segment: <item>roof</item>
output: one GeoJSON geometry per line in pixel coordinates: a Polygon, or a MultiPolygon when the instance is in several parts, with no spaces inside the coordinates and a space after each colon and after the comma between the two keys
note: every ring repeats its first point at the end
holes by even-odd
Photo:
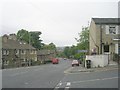
{"type": "Polygon", "coordinates": [[[92,19],[95,23],[96,24],[119,24],[120,26],[120,18],[92,18],[92,19]]]}
{"type": "Polygon", "coordinates": [[[7,42],[3,42],[2,40],[2,48],[7,49],[36,49],[34,47],[30,45],[23,41],[14,40],[12,39],[8,39],[7,42]]]}
{"type": "Polygon", "coordinates": [[[37,50],[37,55],[43,55],[55,53],[55,50],[39,50],[38,52],[37,50]]]}

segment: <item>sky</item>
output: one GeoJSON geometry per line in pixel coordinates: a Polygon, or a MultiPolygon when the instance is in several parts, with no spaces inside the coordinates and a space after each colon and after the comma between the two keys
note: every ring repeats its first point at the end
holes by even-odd
{"type": "Polygon", "coordinates": [[[41,31],[42,33],[40,36],[40,37],[43,41],[43,43],[48,44],[52,42],[57,46],[67,46],[76,45],[77,43],[75,39],[75,38],[79,38],[78,33],[80,33],[82,29],[82,26],[89,26],[90,22],[91,22],[91,18],[117,18],[118,16],[118,1],[120,0],[0,0],[0,21],[0,35],[13,33],[17,33],[18,30],[23,29],[27,30],[28,31],[41,31]]]}

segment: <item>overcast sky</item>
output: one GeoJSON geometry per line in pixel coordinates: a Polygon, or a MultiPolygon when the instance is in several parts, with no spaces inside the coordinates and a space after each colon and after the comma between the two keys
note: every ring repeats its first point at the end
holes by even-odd
{"type": "Polygon", "coordinates": [[[0,0],[2,1],[1,6],[1,14],[0,20],[2,20],[0,23],[0,28],[2,36],[4,34],[17,33],[17,31],[21,29],[25,29],[29,31],[40,31],[42,32],[41,39],[42,39],[44,43],[48,44],[48,43],[52,42],[58,46],[65,46],[69,45],[69,46],[77,43],[75,39],[73,38],[78,37],[78,33],[81,32],[82,26],[88,26],[88,21],[90,22],[92,17],[110,17],[108,18],[116,17],[117,19],[118,15],[118,1],[120,0],[82,0],[84,1],[80,0],[0,0]]]}

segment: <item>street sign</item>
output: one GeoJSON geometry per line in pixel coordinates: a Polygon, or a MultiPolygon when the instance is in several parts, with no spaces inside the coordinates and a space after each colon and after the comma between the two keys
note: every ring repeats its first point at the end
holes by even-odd
{"type": "Polygon", "coordinates": [[[88,50],[78,50],[77,52],[79,53],[84,52],[88,52],[88,50]]]}

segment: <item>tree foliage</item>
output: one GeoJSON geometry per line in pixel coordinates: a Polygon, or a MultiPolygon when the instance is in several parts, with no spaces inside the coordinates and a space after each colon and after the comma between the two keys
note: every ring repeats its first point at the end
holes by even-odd
{"type": "Polygon", "coordinates": [[[82,31],[81,33],[78,33],[79,37],[78,39],[76,38],[75,38],[77,42],[78,42],[77,47],[82,50],[88,50],[89,48],[89,27],[84,27],[83,26],[82,31]]]}
{"type": "Polygon", "coordinates": [[[38,49],[42,49],[41,48],[43,45],[41,38],[40,40],[40,35],[43,33],[39,32],[28,32],[27,30],[23,29],[19,30],[17,33],[17,37],[18,39],[26,41],[27,43],[32,45],[34,47],[38,49]]]}
{"type": "Polygon", "coordinates": [[[75,45],[77,46],[73,45],[70,47],[65,47],[64,52],[63,50],[64,55],[68,58],[72,58],[79,59],[84,57],[85,53],[78,53],[78,50],[88,50],[89,48],[89,27],[83,27],[81,32],[79,34],[78,32],[79,38],[75,38],[76,42],[77,40],[77,45],[75,45]]]}
{"type": "Polygon", "coordinates": [[[53,43],[49,43],[51,44],[46,45],[48,44],[44,44],[42,48],[43,49],[52,50],[56,50],[56,45],[53,43]]]}

